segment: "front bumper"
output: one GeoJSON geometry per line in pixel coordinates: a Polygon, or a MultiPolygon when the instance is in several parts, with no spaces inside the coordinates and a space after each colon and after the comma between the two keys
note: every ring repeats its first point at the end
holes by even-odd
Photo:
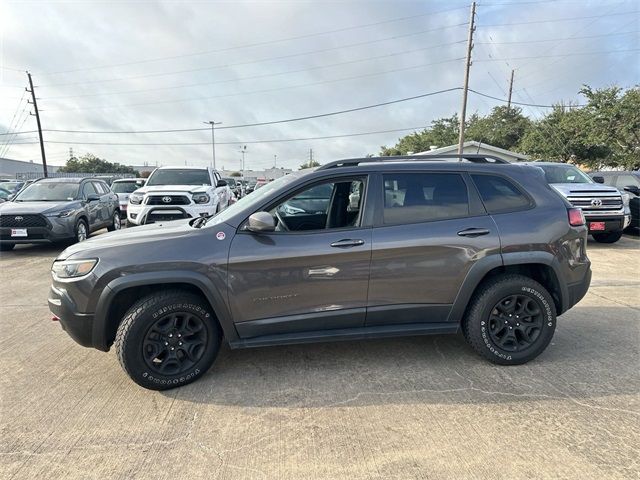
{"type": "Polygon", "coordinates": [[[12,237],[12,227],[0,227],[0,243],[11,244],[48,244],[71,239],[75,237],[75,219],[70,217],[61,218],[55,217],[46,217],[46,225],[42,226],[26,227],[27,233],[27,237],[12,237]]]}
{"type": "Polygon", "coordinates": [[[216,205],[197,205],[163,206],[139,204],[140,205],[129,204],[127,211],[127,219],[131,224],[140,225],[162,221],[167,221],[188,218],[194,218],[196,217],[215,214],[216,205]]]}
{"type": "Polygon", "coordinates": [[[620,215],[615,217],[607,216],[585,216],[585,221],[586,219],[589,234],[610,232],[623,230],[630,223],[630,219],[629,215],[620,215]],[[592,230],[589,224],[593,222],[604,222],[605,226],[604,230],[592,230]]]}
{"type": "Polygon", "coordinates": [[[77,307],[73,300],[64,289],[52,285],[49,292],[48,299],[48,305],[50,310],[58,319],[63,329],[68,333],[71,338],[84,347],[94,347],[92,340],[92,336],[94,313],[83,313],[79,312],[77,307]]]}

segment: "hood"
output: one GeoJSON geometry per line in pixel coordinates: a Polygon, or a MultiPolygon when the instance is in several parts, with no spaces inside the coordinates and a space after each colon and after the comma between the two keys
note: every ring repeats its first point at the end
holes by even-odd
{"type": "Polygon", "coordinates": [[[620,194],[620,192],[614,187],[596,183],[558,183],[554,184],[550,184],[554,189],[563,195],[566,196],[577,193],[591,193],[596,194],[600,193],[609,194],[620,194]]]}
{"type": "Polygon", "coordinates": [[[134,192],[141,194],[157,192],[167,193],[174,192],[202,192],[207,190],[211,186],[193,185],[159,185],[155,186],[145,186],[138,189],[134,192]]]}
{"type": "Polygon", "coordinates": [[[8,201],[0,204],[0,215],[25,214],[44,214],[51,212],[62,210],[66,208],[75,208],[78,201],[64,201],[56,202],[48,201],[39,202],[35,201],[25,202],[8,201]]]}
{"type": "Polygon", "coordinates": [[[138,243],[152,243],[176,238],[194,233],[194,229],[188,224],[191,219],[185,219],[162,223],[157,223],[146,225],[133,227],[98,235],[87,240],[73,245],[64,250],[57,259],[66,259],[74,255],[79,254],[85,258],[97,255],[99,250],[116,247],[123,245],[130,245],[138,243]]]}

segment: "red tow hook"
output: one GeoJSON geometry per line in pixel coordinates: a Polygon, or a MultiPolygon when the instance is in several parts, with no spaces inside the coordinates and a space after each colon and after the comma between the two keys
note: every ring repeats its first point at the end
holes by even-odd
{"type": "Polygon", "coordinates": [[[58,321],[61,319],[58,316],[54,315],[52,315],[51,320],[54,321],[58,321]]]}

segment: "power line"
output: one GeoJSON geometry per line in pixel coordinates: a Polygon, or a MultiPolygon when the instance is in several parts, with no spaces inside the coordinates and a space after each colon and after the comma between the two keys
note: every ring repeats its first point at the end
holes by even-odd
{"type": "Polygon", "coordinates": [[[559,42],[571,40],[588,39],[606,37],[619,36],[631,34],[638,34],[638,31],[628,31],[624,32],[620,32],[604,34],[570,37],[566,37],[550,39],[531,40],[517,41],[508,41],[498,42],[494,41],[484,42],[473,42],[477,45],[498,45],[521,44],[543,43],[548,42],[559,42]]]}
{"type": "Polygon", "coordinates": [[[144,60],[88,67],[84,67],[62,71],[43,73],[41,75],[53,75],[98,69],[110,68],[168,60],[204,55],[214,53],[218,53],[247,48],[274,44],[288,41],[297,40],[347,31],[407,20],[449,12],[465,8],[466,7],[456,7],[449,9],[402,17],[371,23],[336,29],[320,32],[311,33],[284,38],[264,41],[241,45],[186,54],[177,55],[144,60]]]}
{"type": "MultiPolygon", "coordinates": [[[[287,123],[307,120],[321,118],[360,111],[437,95],[454,91],[461,90],[462,87],[451,88],[374,104],[365,106],[312,115],[291,118],[271,121],[229,125],[217,127],[218,130],[243,128],[287,123]]],[[[149,130],[82,130],[60,129],[43,129],[43,132],[60,133],[87,134],[145,134],[168,133],[178,133],[204,131],[210,130],[209,126],[198,128],[167,129],[149,130]]],[[[483,93],[470,88],[469,91],[481,96],[508,104],[508,100],[483,93]]],[[[518,102],[512,102],[512,104],[524,106],[528,106],[544,108],[553,108],[555,105],[549,105],[518,102]]],[[[0,135],[6,135],[35,133],[38,131],[30,130],[29,131],[9,132],[0,135]]],[[[566,105],[570,108],[582,107],[586,105],[566,105]]]]}
{"type": "MultiPolygon", "coordinates": [[[[273,143],[319,140],[341,138],[381,134],[411,131],[427,128],[424,126],[396,129],[333,135],[298,138],[239,141],[222,142],[216,141],[216,145],[237,145],[250,144],[273,143]]],[[[46,140],[45,143],[56,144],[83,145],[125,146],[189,146],[212,145],[212,141],[206,142],[163,143],[131,143],[109,142],[85,142],[63,141],[54,141],[46,140]]],[[[20,144],[31,144],[39,142],[23,142],[20,144]]]]}
{"type": "MultiPolygon", "coordinates": [[[[549,105],[530,103],[519,102],[511,101],[511,104],[516,105],[532,107],[545,108],[553,108],[558,105],[549,105]]],[[[469,91],[486,98],[488,98],[499,101],[504,103],[508,103],[508,100],[493,96],[477,91],[473,89],[469,88],[469,91]]],[[[572,105],[563,105],[567,108],[575,108],[584,107],[587,105],[581,104],[574,104],[572,105]]]]}
{"type": "Polygon", "coordinates": [[[625,53],[640,51],[640,48],[633,48],[635,49],[615,50],[606,51],[588,52],[577,52],[566,54],[536,55],[538,56],[511,57],[509,58],[499,58],[477,59],[473,61],[478,62],[510,61],[528,59],[551,58],[577,56],[584,56],[604,54],[625,53]]]}
{"type": "Polygon", "coordinates": [[[613,13],[606,14],[576,17],[555,18],[542,20],[537,20],[521,22],[517,22],[497,24],[491,24],[479,25],[480,28],[491,27],[502,27],[509,26],[524,25],[544,23],[554,23],[566,21],[570,21],[599,18],[614,16],[625,15],[637,15],[638,11],[629,11],[625,12],[613,13]]]}
{"type": "Polygon", "coordinates": [[[210,96],[205,96],[179,99],[127,104],[89,106],[64,108],[58,109],[46,109],[50,112],[54,112],[76,110],[95,110],[143,106],[165,104],[171,104],[195,101],[200,101],[221,98],[225,98],[264,93],[269,93],[279,91],[334,83],[362,78],[366,78],[404,71],[413,70],[441,64],[463,60],[463,57],[459,57],[441,61],[413,66],[400,68],[365,74],[339,78],[335,79],[274,88],[210,96]]]}
{"type": "Polygon", "coordinates": [[[375,56],[323,65],[279,72],[263,74],[220,80],[175,86],[114,92],[73,95],[47,97],[47,100],[55,100],[71,98],[101,96],[126,94],[175,89],[180,88],[186,88],[204,85],[210,85],[224,83],[237,82],[247,80],[285,75],[295,73],[299,73],[333,67],[392,57],[434,49],[457,44],[464,43],[465,39],[457,41],[416,49],[375,56]]]}
{"type": "Polygon", "coordinates": [[[63,83],[39,85],[42,87],[55,87],[92,84],[131,80],[136,79],[175,75],[224,68],[228,68],[276,60],[279,60],[320,53],[376,43],[419,35],[467,25],[467,22],[457,24],[442,26],[441,27],[387,37],[369,41],[364,41],[309,51],[298,53],[258,59],[254,60],[228,64],[223,64],[166,72],[160,72],[122,77],[84,81],[78,81],[63,83]]]}

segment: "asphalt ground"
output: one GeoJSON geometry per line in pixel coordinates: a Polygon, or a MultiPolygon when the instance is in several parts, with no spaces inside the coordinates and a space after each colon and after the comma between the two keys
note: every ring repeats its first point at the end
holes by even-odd
{"type": "Polygon", "coordinates": [[[395,479],[514,479],[535,478],[608,479],[640,477],[640,240],[626,235],[617,245],[603,245],[590,241],[588,247],[594,274],[591,288],[584,300],[560,318],[554,340],[544,354],[527,365],[512,367],[494,366],[475,355],[460,336],[438,336],[265,348],[232,351],[224,345],[214,367],[195,384],[163,393],[144,390],[128,379],[113,354],[86,349],[74,343],[51,318],[46,303],[51,263],[61,247],[20,246],[0,257],[0,306],[1,416],[0,479],[76,478],[116,479],[395,479]]]}

